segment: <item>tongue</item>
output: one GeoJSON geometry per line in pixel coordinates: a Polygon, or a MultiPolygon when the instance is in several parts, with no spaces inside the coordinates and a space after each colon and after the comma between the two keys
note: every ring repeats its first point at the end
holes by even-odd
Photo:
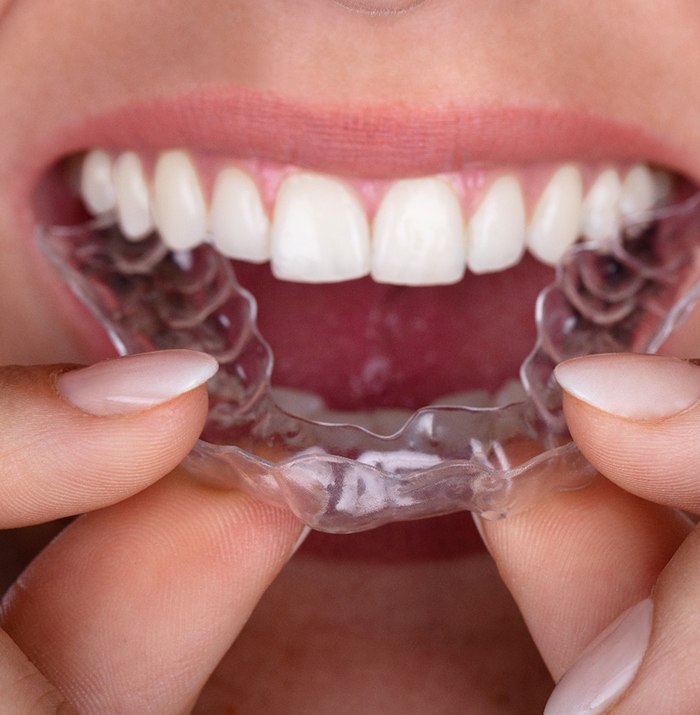
{"type": "Polygon", "coordinates": [[[469,274],[456,285],[411,288],[378,284],[369,279],[333,284],[316,285],[279,281],[272,276],[268,266],[235,263],[238,280],[255,295],[258,306],[258,326],[275,355],[273,381],[275,385],[306,390],[321,395],[330,408],[347,410],[387,407],[419,408],[446,394],[481,388],[494,393],[510,378],[516,377],[521,363],[535,342],[534,304],[539,291],[553,279],[553,270],[527,257],[516,267],[504,272],[478,276],[469,274]]]}

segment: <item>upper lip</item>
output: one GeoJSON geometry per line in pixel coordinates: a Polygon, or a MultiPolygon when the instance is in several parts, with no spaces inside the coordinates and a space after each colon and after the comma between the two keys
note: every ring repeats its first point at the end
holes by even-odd
{"type": "Polygon", "coordinates": [[[641,159],[670,166],[683,162],[681,150],[639,126],[619,123],[593,113],[546,106],[511,106],[424,108],[407,105],[330,106],[296,103],[258,92],[221,87],[210,87],[166,98],[124,105],[57,132],[53,154],[58,156],[99,145],[142,149],[159,149],[183,146],[224,152],[236,156],[254,156],[339,174],[372,178],[391,178],[412,174],[424,174],[457,170],[471,163],[511,163],[565,159],[641,159]]]}
{"type": "Polygon", "coordinates": [[[136,103],[132,101],[68,126],[60,126],[50,135],[39,138],[16,189],[23,203],[40,177],[58,158],[96,146],[148,151],[176,147],[218,152],[235,158],[254,157],[287,163],[327,173],[368,178],[396,178],[457,170],[471,164],[509,165],[539,161],[576,160],[641,160],[670,168],[698,180],[687,151],[638,125],[619,123],[595,114],[560,107],[538,106],[511,106],[422,108],[409,105],[324,106],[296,103],[258,92],[227,87],[207,87],[174,96],[136,103]]]}

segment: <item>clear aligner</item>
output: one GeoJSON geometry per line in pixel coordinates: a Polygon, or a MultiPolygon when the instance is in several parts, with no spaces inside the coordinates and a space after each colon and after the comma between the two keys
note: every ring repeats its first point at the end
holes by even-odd
{"type": "Polygon", "coordinates": [[[383,437],[355,425],[318,422],[288,413],[276,405],[270,383],[273,361],[271,350],[256,328],[256,300],[237,283],[230,261],[205,244],[187,253],[170,253],[155,235],[137,243],[126,241],[108,217],[79,226],[39,228],[39,244],[75,293],[100,320],[120,354],[175,347],[202,350],[216,357],[222,367],[210,384],[210,410],[203,436],[185,462],[191,472],[216,485],[241,488],[271,503],[288,506],[311,528],[332,532],[356,532],[388,523],[472,509],[486,518],[500,517],[525,507],[548,492],[585,486],[595,473],[570,440],[561,413],[561,395],[551,373],[557,362],[577,355],[622,351],[654,352],[687,312],[700,291],[697,275],[699,198],[695,196],[678,205],[644,215],[623,240],[576,244],[558,269],[554,283],[541,292],[535,307],[538,341],[521,368],[521,379],[528,396],[525,401],[498,408],[428,407],[417,411],[396,434],[383,437]]]}

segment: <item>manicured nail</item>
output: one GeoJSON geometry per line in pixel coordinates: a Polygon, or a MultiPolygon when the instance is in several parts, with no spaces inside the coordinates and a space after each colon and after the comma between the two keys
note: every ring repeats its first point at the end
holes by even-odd
{"type": "Polygon", "coordinates": [[[652,603],[650,599],[645,599],[626,611],[600,634],[584,651],[579,659],[557,684],[545,708],[544,715],[597,715],[604,712],[618,700],[631,683],[639,668],[648,644],[652,623],[652,603]]]}
{"type": "Polygon", "coordinates": [[[490,552],[490,548],[486,539],[482,521],[481,517],[475,512],[471,512],[471,514],[476,530],[480,537],[482,542],[486,549],[490,552]]]}
{"type": "Polygon", "coordinates": [[[311,527],[305,525],[293,547],[290,554],[290,558],[297,552],[311,532],[311,527]]]}
{"type": "Polygon", "coordinates": [[[693,362],[670,357],[625,353],[584,356],[561,363],[555,369],[555,377],[564,390],[575,397],[603,411],[626,418],[651,421],[672,416],[694,405],[700,398],[700,367],[693,362]]]}
{"type": "Polygon", "coordinates": [[[203,384],[218,371],[218,362],[205,353],[187,350],[166,350],[140,354],[106,361],[61,374],[56,381],[57,390],[65,400],[87,413],[98,416],[123,415],[139,412],[170,400],[203,384]]]}

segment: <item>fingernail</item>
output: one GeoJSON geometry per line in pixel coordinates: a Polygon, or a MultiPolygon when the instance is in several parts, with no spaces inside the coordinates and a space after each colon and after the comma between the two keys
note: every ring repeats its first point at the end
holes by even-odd
{"type": "Polygon", "coordinates": [[[480,516],[475,512],[471,512],[472,518],[477,531],[483,542],[486,543],[485,534],[483,529],[483,525],[482,525],[480,516]]]}
{"type": "Polygon", "coordinates": [[[564,390],[575,397],[599,409],[621,417],[642,420],[654,420],[673,416],[694,405],[700,398],[700,367],[692,362],[670,357],[624,353],[587,356],[566,361],[555,367],[555,377],[564,390]]]}
{"type": "Polygon", "coordinates": [[[626,611],[600,634],[584,651],[579,659],[557,684],[545,708],[544,715],[597,715],[605,712],[627,689],[637,672],[648,644],[652,623],[652,603],[650,599],[645,599],[626,611]]]}
{"type": "Polygon", "coordinates": [[[490,549],[487,541],[485,535],[481,518],[477,513],[471,511],[471,514],[476,530],[479,535],[484,546],[490,554],[490,549]]]}
{"type": "Polygon", "coordinates": [[[218,362],[205,353],[187,350],[164,350],[113,359],[61,374],[56,381],[57,390],[65,400],[87,413],[98,416],[121,415],[136,413],[163,403],[203,384],[218,371],[218,362]]]}
{"type": "Polygon", "coordinates": [[[310,533],[311,531],[311,527],[305,526],[299,536],[292,549],[290,554],[290,558],[295,554],[302,545],[310,533]]]}

